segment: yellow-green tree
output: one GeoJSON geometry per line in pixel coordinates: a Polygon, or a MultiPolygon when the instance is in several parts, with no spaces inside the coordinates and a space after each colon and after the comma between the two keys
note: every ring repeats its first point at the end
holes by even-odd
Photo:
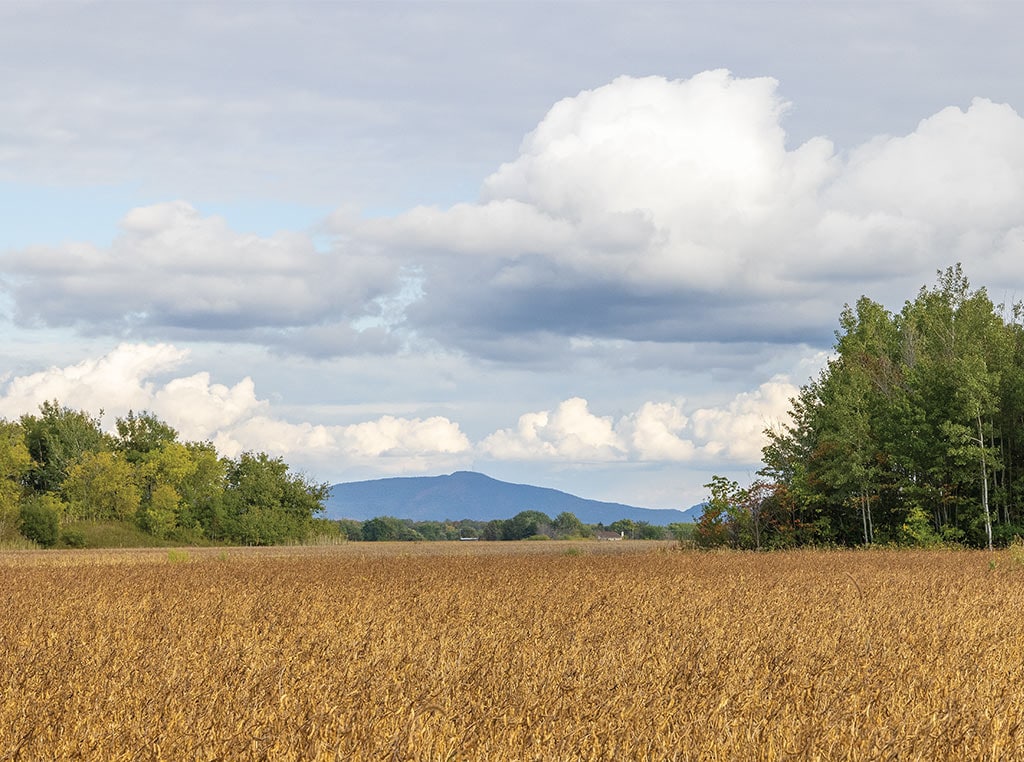
{"type": "Polygon", "coordinates": [[[84,453],[76,464],[70,467],[63,486],[64,495],[68,505],[69,516],[82,519],[130,521],[136,518],[141,502],[141,496],[134,470],[121,453],[106,451],[84,453]]]}
{"type": "Polygon", "coordinates": [[[173,487],[165,483],[160,483],[153,488],[149,497],[148,504],[140,510],[140,521],[142,528],[157,537],[165,538],[176,528],[178,521],[178,512],[181,500],[180,495],[173,487]]]}
{"type": "Polygon", "coordinates": [[[17,423],[0,420],[0,538],[5,538],[13,534],[17,526],[20,501],[24,490],[22,482],[32,465],[32,460],[24,441],[24,429],[17,423]]]}

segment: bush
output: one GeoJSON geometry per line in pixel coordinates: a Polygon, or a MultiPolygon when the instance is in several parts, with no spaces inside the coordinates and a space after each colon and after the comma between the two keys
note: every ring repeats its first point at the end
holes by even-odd
{"type": "Polygon", "coordinates": [[[59,533],[59,519],[58,512],[51,506],[39,499],[31,499],[24,503],[20,511],[19,520],[19,531],[27,538],[45,547],[52,547],[57,541],[59,533]]]}
{"type": "Polygon", "coordinates": [[[87,542],[84,533],[77,529],[73,529],[69,528],[60,533],[60,539],[61,543],[69,548],[81,549],[87,547],[87,542]]]}

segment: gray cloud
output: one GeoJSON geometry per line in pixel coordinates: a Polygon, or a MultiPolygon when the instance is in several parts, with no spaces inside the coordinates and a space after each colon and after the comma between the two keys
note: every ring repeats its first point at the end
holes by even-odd
{"type": "Polygon", "coordinates": [[[1019,250],[1024,213],[1024,121],[1011,107],[976,98],[966,109],[948,107],[925,119],[908,136],[875,138],[842,159],[822,137],[788,149],[781,119],[789,108],[771,79],[739,79],[720,70],[682,80],[618,78],[608,85],[559,101],[524,141],[519,155],[484,180],[481,202],[448,208],[420,207],[396,217],[360,222],[337,220],[340,228],[418,263],[424,297],[406,310],[411,325],[426,335],[484,357],[508,352],[507,337],[579,336],[654,342],[758,342],[828,346],[840,307],[865,293],[895,306],[933,278],[935,270],[958,261],[996,263],[1009,284],[1024,285],[1024,266],[1004,253],[1019,250]]]}
{"type": "Polygon", "coordinates": [[[296,344],[338,351],[380,345],[379,331],[354,331],[352,320],[378,317],[382,308],[376,300],[394,290],[399,282],[398,266],[381,256],[355,251],[318,251],[306,235],[283,233],[269,238],[237,233],[218,217],[204,216],[185,202],[175,202],[134,209],[121,221],[122,232],[108,248],[76,243],[53,247],[37,247],[0,255],[8,289],[15,301],[16,319],[24,325],[71,326],[90,333],[136,336],[201,336],[208,340],[238,340],[280,345],[296,344]]]}
{"type": "Polygon", "coordinates": [[[560,98],[625,74],[685,76],[712,66],[727,66],[747,77],[771,72],[798,106],[789,116],[789,139],[796,146],[826,129],[842,150],[880,133],[909,133],[921,116],[981,94],[997,101],[1020,102],[1024,91],[1013,62],[1020,59],[1016,30],[1024,21],[1024,9],[1001,2],[866,3],[762,2],[683,3],[386,3],[230,3],[8,2],[0,5],[0,179],[57,184],[134,183],[157,198],[187,198],[198,204],[228,196],[320,204],[347,201],[390,209],[473,198],[479,178],[513,153],[520,138],[560,98]]]}
{"type": "Polygon", "coordinates": [[[576,338],[662,343],[745,343],[829,345],[839,308],[864,293],[897,303],[933,277],[934,270],[957,261],[990,263],[1010,287],[1024,287],[1024,267],[1014,255],[1024,238],[1024,121],[1011,107],[976,98],[966,109],[948,107],[925,119],[907,136],[875,138],[841,159],[824,137],[789,148],[782,120],[791,107],[770,78],[742,79],[720,69],[683,80],[626,77],[557,102],[523,141],[520,154],[483,180],[480,202],[412,209],[399,215],[366,220],[346,209],[326,224],[336,239],[330,251],[319,250],[305,233],[249,236],[181,201],[137,208],[124,217],[121,233],[109,247],[74,244],[9,252],[1,257],[19,321],[124,336],[245,341],[310,356],[390,352],[431,343],[490,361],[561,362],[576,338]]]}

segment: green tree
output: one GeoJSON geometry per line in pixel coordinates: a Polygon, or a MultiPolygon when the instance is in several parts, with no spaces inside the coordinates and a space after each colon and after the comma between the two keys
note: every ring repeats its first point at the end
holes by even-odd
{"type": "Polygon", "coordinates": [[[362,523],[352,519],[341,519],[337,521],[340,531],[348,541],[361,541],[364,539],[362,535],[362,523]]]}
{"type": "Polygon", "coordinates": [[[629,519],[621,519],[614,522],[609,525],[609,530],[615,532],[622,534],[627,539],[636,539],[636,530],[637,526],[635,522],[629,519]]]}
{"type": "Polygon", "coordinates": [[[527,510],[519,513],[505,522],[502,528],[501,540],[521,540],[533,536],[550,532],[551,520],[545,513],[533,510],[527,510]]]}
{"type": "MultiPolygon", "coordinates": [[[[1018,324],[1007,325],[983,289],[972,289],[959,265],[940,272],[936,286],[923,289],[895,315],[865,297],[842,311],[834,358],[818,378],[803,387],[792,403],[792,423],[769,433],[761,474],[776,483],[767,505],[790,524],[784,536],[802,542],[822,540],[847,544],[858,542],[930,542],[932,537],[964,537],[973,544],[990,545],[1000,528],[992,525],[1002,520],[1002,536],[1009,536],[1016,518],[1012,509],[1024,496],[1024,485],[1017,484],[1024,442],[1018,422],[1024,419],[1024,332],[1018,324]]],[[[1014,309],[1018,319],[1024,309],[1014,309]]]]}
{"type": "Polygon", "coordinates": [[[587,536],[588,532],[586,528],[574,513],[570,512],[563,512],[557,515],[552,523],[552,527],[557,538],[578,538],[587,536]]]}
{"type": "Polygon", "coordinates": [[[32,466],[32,460],[24,441],[24,432],[19,423],[0,420],[0,539],[5,539],[16,531],[19,520],[20,503],[24,489],[23,481],[32,466]]]}
{"type": "Polygon", "coordinates": [[[485,524],[481,534],[482,539],[489,541],[495,541],[504,539],[506,520],[498,519],[494,519],[485,524]]]}
{"type": "Polygon", "coordinates": [[[139,513],[140,526],[158,536],[165,537],[178,525],[186,529],[197,529],[200,525],[199,519],[182,498],[182,492],[191,484],[191,480],[198,468],[198,463],[188,446],[172,441],[163,441],[144,452],[136,451],[135,467],[142,498],[139,513]]]}
{"type": "Polygon", "coordinates": [[[665,528],[657,525],[653,525],[646,521],[637,522],[634,534],[636,539],[643,540],[660,540],[665,539],[665,528]]]}
{"type": "Polygon", "coordinates": [[[694,529],[693,538],[696,545],[703,548],[710,548],[722,546],[742,547],[744,538],[748,528],[743,511],[744,493],[736,482],[716,474],[706,486],[710,491],[710,497],[706,500],[704,510],[694,529]]]}
{"type": "Polygon", "coordinates": [[[693,539],[695,524],[690,522],[673,522],[668,525],[667,529],[671,534],[674,539],[678,542],[681,547],[687,546],[693,539]]]}
{"type": "Polygon", "coordinates": [[[99,419],[82,412],[63,407],[55,400],[41,404],[39,416],[27,414],[21,417],[20,422],[25,434],[25,442],[34,463],[26,477],[27,484],[36,492],[56,492],[60,490],[71,466],[87,452],[97,452],[108,449],[110,445],[109,438],[101,431],[99,419]]]}
{"type": "Polygon", "coordinates": [[[177,441],[177,432],[170,426],[149,412],[143,411],[137,414],[130,410],[126,417],[116,419],[117,436],[115,440],[115,447],[124,453],[129,462],[136,463],[142,460],[150,453],[160,450],[177,441]]]}
{"type": "Polygon", "coordinates": [[[368,541],[394,541],[399,539],[402,531],[402,523],[399,519],[389,516],[382,516],[364,521],[361,527],[361,535],[363,540],[368,541]]]}
{"type": "Polygon", "coordinates": [[[148,501],[139,509],[139,523],[144,530],[160,538],[167,538],[177,526],[178,511],[180,503],[180,496],[173,487],[165,483],[160,483],[152,488],[148,501]]]}
{"type": "Polygon", "coordinates": [[[181,497],[178,519],[179,526],[190,528],[200,527],[207,537],[226,537],[224,497],[226,486],[227,462],[219,457],[213,445],[208,442],[190,442],[185,444],[192,465],[182,477],[176,488],[181,497]]]}
{"type": "Polygon", "coordinates": [[[310,482],[302,476],[291,473],[286,463],[281,458],[273,458],[264,453],[243,453],[239,458],[227,461],[226,467],[224,499],[224,527],[229,538],[246,544],[259,545],[276,544],[287,540],[300,541],[306,537],[311,520],[324,510],[323,504],[329,493],[329,485],[310,482]]]}
{"type": "Polygon", "coordinates": [[[50,547],[57,543],[59,532],[59,517],[57,512],[48,501],[39,496],[34,496],[25,501],[20,508],[19,527],[21,534],[27,538],[45,547],[50,547]]]}

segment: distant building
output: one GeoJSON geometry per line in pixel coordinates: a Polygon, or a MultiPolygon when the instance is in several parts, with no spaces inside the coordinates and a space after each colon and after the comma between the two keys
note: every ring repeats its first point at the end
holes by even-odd
{"type": "Polygon", "coordinates": [[[624,532],[617,533],[605,530],[597,530],[595,533],[596,539],[604,541],[620,541],[624,539],[624,532]]]}

